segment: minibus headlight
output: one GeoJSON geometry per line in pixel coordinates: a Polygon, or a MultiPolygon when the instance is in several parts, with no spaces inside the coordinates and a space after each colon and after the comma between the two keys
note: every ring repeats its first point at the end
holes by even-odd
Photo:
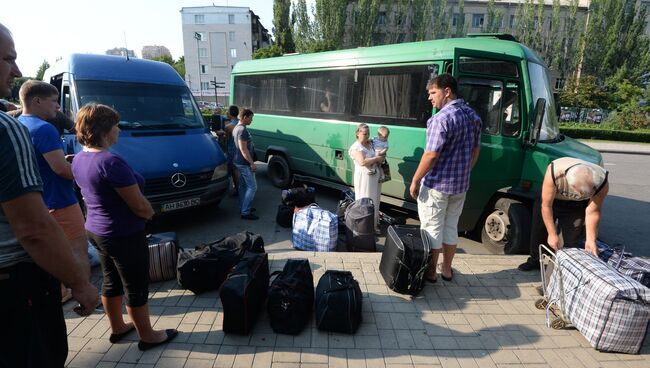
{"type": "Polygon", "coordinates": [[[212,181],[225,177],[227,174],[227,164],[223,164],[218,166],[214,169],[213,174],[211,179],[212,181]]]}

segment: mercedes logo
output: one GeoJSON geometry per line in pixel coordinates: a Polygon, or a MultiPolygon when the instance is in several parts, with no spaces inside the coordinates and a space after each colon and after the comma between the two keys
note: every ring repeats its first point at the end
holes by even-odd
{"type": "Polygon", "coordinates": [[[186,176],[182,173],[176,173],[172,175],[171,179],[171,183],[174,187],[178,188],[182,188],[183,187],[187,184],[187,180],[186,176]]]}

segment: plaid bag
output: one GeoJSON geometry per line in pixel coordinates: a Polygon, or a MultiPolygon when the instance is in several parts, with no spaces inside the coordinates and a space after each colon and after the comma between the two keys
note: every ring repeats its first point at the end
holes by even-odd
{"type": "Polygon", "coordinates": [[[293,218],[292,242],[295,249],[310,251],[335,251],[337,242],[338,232],[338,220],[336,215],[329,211],[322,209],[315,204],[303,208],[296,212],[293,218]]]}
{"type": "Polygon", "coordinates": [[[609,352],[638,353],[644,338],[650,316],[650,290],[637,282],[620,274],[596,257],[581,249],[573,248],[566,248],[557,252],[558,266],[554,270],[548,286],[548,302],[559,306],[563,313],[591,344],[596,350],[609,352]]]}
{"type": "Polygon", "coordinates": [[[613,248],[601,241],[597,240],[597,244],[599,251],[599,258],[606,262],[615,269],[622,274],[628,276],[644,285],[645,286],[650,288],[650,261],[644,259],[639,257],[633,257],[631,253],[625,252],[624,246],[613,248]]]}

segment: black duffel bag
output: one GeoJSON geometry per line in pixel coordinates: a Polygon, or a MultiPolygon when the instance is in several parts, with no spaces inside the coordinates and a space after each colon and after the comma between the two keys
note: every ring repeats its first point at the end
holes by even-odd
{"type": "Polygon", "coordinates": [[[277,277],[272,282],[269,288],[267,306],[271,326],[274,332],[293,335],[299,334],[307,324],[312,315],[314,300],[314,290],[313,277],[308,259],[289,259],[285,264],[283,270],[274,272],[271,276],[277,273],[277,277]]]}
{"type": "Polygon", "coordinates": [[[289,206],[300,207],[304,207],[316,202],[315,195],[315,187],[305,186],[282,190],[282,203],[289,206]]]}
{"type": "Polygon", "coordinates": [[[362,294],[358,283],[349,271],[327,270],[320,279],[316,288],[315,303],[315,315],[317,327],[320,330],[334,332],[353,334],[358,328],[362,320],[362,294]]]}
{"type": "Polygon", "coordinates": [[[238,263],[242,253],[238,248],[234,248],[210,246],[207,246],[200,249],[182,251],[179,255],[177,267],[177,280],[180,286],[191,291],[196,294],[218,289],[222,284],[233,267],[238,263]]]}
{"type": "Polygon", "coordinates": [[[291,228],[292,226],[294,211],[294,207],[283,204],[279,204],[276,216],[276,223],[282,227],[291,228]]]}
{"type": "Polygon", "coordinates": [[[269,274],[268,255],[264,253],[256,253],[246,252],[237,265],[228,276],[220,290],[220,299],[223,306],[223,329],[224,333],[248,334],[254,325],[262,309],[267,295],[269,282],[269,274]]]}
{"type": "Polygon", "coordinates": [[[248,231],[243,231],[234,235],[225,237],[210,243],[199,245],[196,249],[207,247],[214,247],[237,248],[243,253],[244,251],[248,251],[256,253],[265,253],[264,245],[264,241],[261,235],[248,231]]]}

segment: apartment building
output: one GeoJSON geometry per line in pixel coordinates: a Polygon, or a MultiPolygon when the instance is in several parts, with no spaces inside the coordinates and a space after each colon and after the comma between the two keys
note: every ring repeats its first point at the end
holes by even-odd
{"type": "Polygon", "coordinates": [[[212,102],[217,100],[225,106],[230,90],[230,73],[234,65],[241,60],[251,60],[254,50],[271,45],[271,40],[267,29],[261,24],[258,16],[247,7],[217,6],[207,6],[203,7],[185,7],[181,9],[183,41],[186,73],[185,80],[197,100],[208,101],[212,102]],[[215,89],[211,82],[215,82],[219,85],[223,84],[223,88],[215,89]]]}

